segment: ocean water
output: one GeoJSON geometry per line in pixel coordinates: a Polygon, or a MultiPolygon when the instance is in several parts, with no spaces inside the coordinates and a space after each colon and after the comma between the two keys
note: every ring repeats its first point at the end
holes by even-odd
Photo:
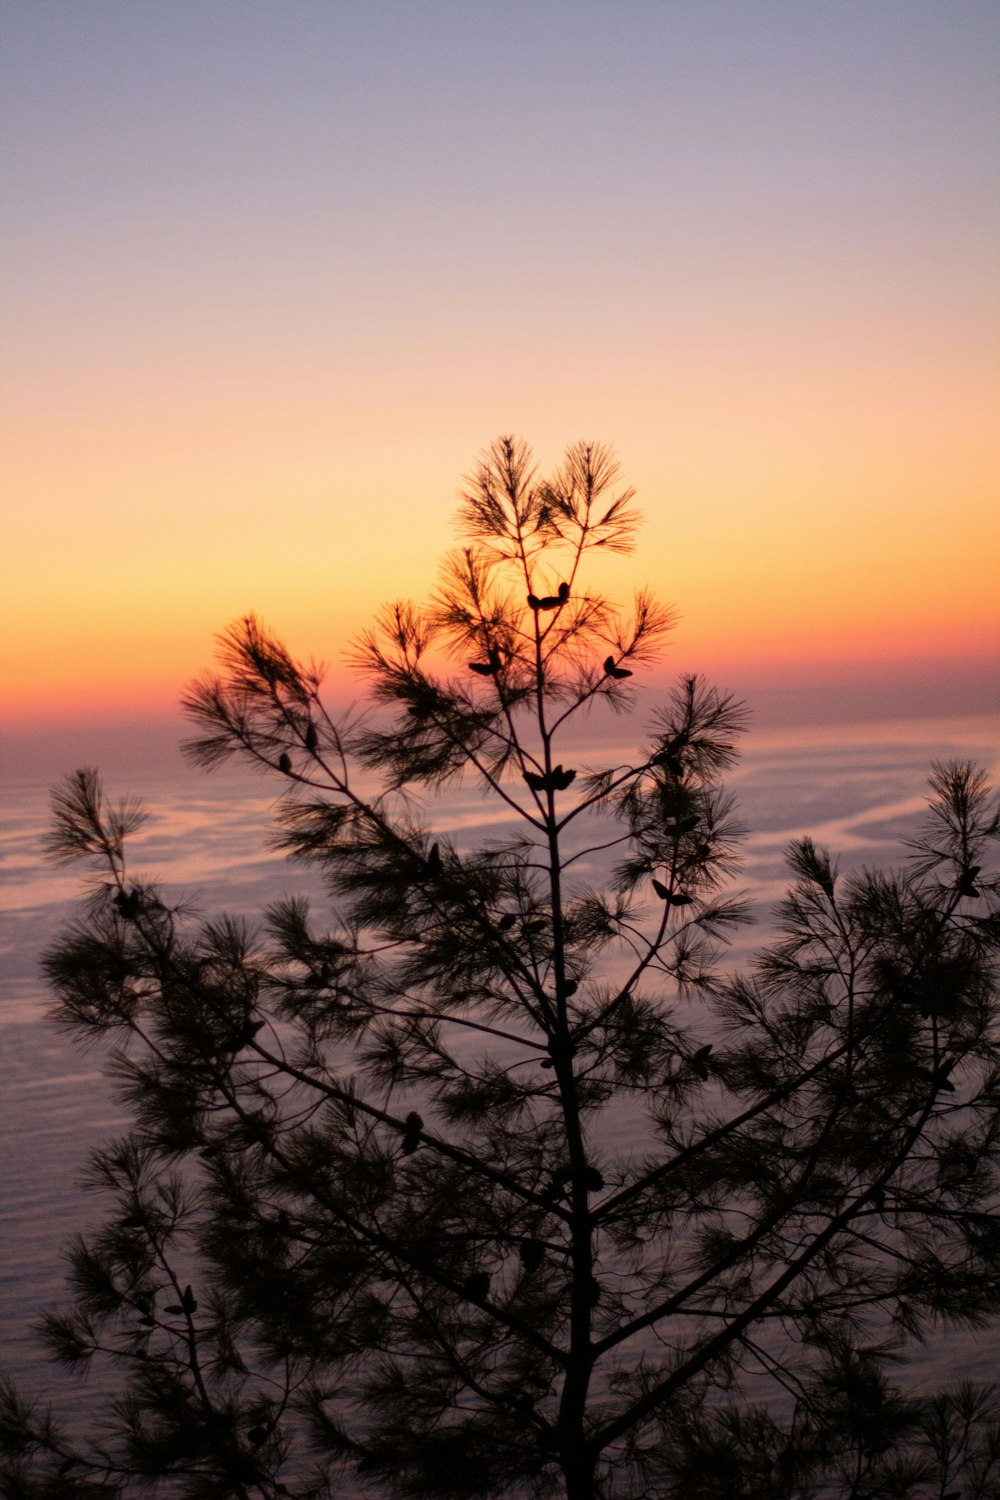
{"type": "MultiPolygon", "coordinates": [[[[123,1130],[126,1121],[102,1071],[102,1056],[57,1029],[46,1015],[51,1002],[39,973],[38,956],[75,914],[82,890],[77,867],[52,867],[42,858],[41,838],[48,821],[50,778],[28,773],[6,784],[0,821],[0,1063],[0,1363],[16,1373],[27,1389],[76,1411],[100,1404],[100,1382],[68,1399],[59,1395],[64,1381],[44,1362],[30,1331],[40,1313],[63,1302],[63,1249],[72,1234],[100,1219],[100,1203],[80,1191],[87,1150],[123,1130]]],[[[1000,717],[963,717],[803,728],[748,737],[744,758],[729,780],[748,832],[739,884],[753,900],[757,922],[733,947],[736,964],[768,936],[768,912],[785,888],[784,851],[791,838],[808,834],[839,856],[842,870],[895,862],[926,806],[926,776],[932,760],[970,759],[1000,778],[1000,717]]],[[[138,794],[146,804],[149,820],[133,843],[133,869],[158,878],[171,900],[183,893],[208,913],[229,910],[252,916],[280,894],[300,892],[323,904],[316,873],[287,861],[266,847],[274,810],[269,784],[250,774],[175,771],[114,781],[108,792],[138,794]]],[[[945,1333],[916,1360],[917,1375],[931,1384],[957,1374],[994,1378],[999,1360],[996,1333],[945,1333]]],[[[473,787],[452,793],[434,811],[434,828],[466,844],[503,834],[503,821],[473,787]]],[[[576,764],[594,768],[634,761],[634,746],[605,739],[579,748],[576,764]]],[[[581,883],[600,881],[609,857],[594,856],[575,867],[581,883]]]]}

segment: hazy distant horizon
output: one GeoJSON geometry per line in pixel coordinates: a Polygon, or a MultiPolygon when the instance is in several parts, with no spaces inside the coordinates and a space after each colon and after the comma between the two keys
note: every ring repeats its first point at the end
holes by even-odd
{"type": "MultiPolygon", "coordinates": [[[[1000,668],[995,661],[960,660],[921,667],[916,663],[829,664],[826,673],[800,667],[779,673],[721,665],[717,671],[682,661],[678,651],[672,675],[663,667],[638,689],[635,707],[626,718],[608,717],[608,731],[612,738],[641,737],[647,715],[681,675],[697,670],[713,684],[744,699],[750,710],[749,739],[789,729],[961,717],[982,717],[1000,713],[1000,668]]],[[[0,728],[0,783],[57,777],[80,765],[96,765],[108,774],[140,768],[180,768],[180,742],[193,734],[178,705],[143,714],[129,706],[117,712],[96,712],[91,719],[9,721],[0,728]]],[[[364,683],[359,680],[356,694],[331,692],[323,697],[332,713],[364,702],[364,683]]]]}

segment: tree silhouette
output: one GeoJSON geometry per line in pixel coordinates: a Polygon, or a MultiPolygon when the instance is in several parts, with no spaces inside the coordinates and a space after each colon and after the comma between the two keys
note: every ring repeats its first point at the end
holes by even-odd
{"type": "Polygon", "coordinates": [[[641,592],[626,619],[585,583],[591,549],[629,549],[636,517],[607,450],[578,444],[551,481],[537,477],[525,446],[502,438],[482,459],[461,501],[463,539],[427,608],[393,604],[354,651],[377,708],[336,721],[322,705],[318,670],[304,668],[251,616],[222,637],[221,670],[190,689],[185,705],[200,731],[187,750],[204,767],[240,754],[283,781],[281,844],[323,871],[331,903],[318,915],[300,898],[275,903],[255,927],[237,915],[200,923],[131,875],[125,850],[142,813],[107,803],[94,772],[79,772],[56,794],[51,853],[98,868],[84,915],[45,959],[65,1025],[113,1043],[113,1071],[135,1117],[131,1134],[95,1154],[90,1175],[111,1197],[105,1226],[72,1251],[73,1307],[44,1321],[50,1349],[70,1368],[110,1360],[123,1370],[123,1393],[87,1443],[72,1440],[8,1386],[0,1410],[5,1481],[12,1496],[116,1495],[136,1483],[191,1497],[331,1496],[352,1472],[384,1494],[734,1497],[997,1496],[1000,1428],[994,1394],[965,1385],[919,1400],[890,1379],[891,1359],[940,1323],[980,1325],[1000,1306],[997,993],[1000,881],[985,868],[1000,817],[982,776],[967,764],[936,768],[926,823],[901,870],[840,877],[825,850],[797,841],[777,938],[739,978],[720,968],[723,939],[747,912],[731,888],[741,834],[721,782],[745,722],[742,706],[693,677],[679,683],[629,764],[585,769],[565,748],[589,706],[630,710],[633,673],[653,661],[672,614],[641,592]],[[447,791],[470,777],[502,814],[501,835],[475,846],[447,828],[447,791]]]}

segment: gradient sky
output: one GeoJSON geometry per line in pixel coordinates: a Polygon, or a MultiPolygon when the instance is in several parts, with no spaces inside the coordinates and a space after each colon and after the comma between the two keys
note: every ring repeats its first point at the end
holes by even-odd
{"type": "Polygon", "coordinates": [[[253,608],[303,654],[332,662],[385,599],[426,594],[449,544],[459,478],[500,431],[525,435],[545,465],[580,436],[613,443],[647,518],[636,556],[607,574],[616,597],[647,581],[681,609],[677,661],[811,674],[936,671],[990,657],[1000,634],[1000,378],[1000,9],[993,0],[451,0],[1,0],[2,241],[3,669],[8,725],[161,714],[210,658],[214,632],[253,608]]]}

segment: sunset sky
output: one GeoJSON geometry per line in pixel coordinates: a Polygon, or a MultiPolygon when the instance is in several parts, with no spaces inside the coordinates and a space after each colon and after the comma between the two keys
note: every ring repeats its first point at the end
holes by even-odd
{"type": "Polygon", "coordinates": [[[647,520],[635,556],[606,572],[615,598],[649,582],[682,613],[670,666],[838,677],[985,669],[1000,637],[1000,83],[1000,7],[991,0],[131,0],[0,0],[3,257],[2,354],[2,659],[7,726],[162,716],[211,655],[213,636],[235,616],[255,609],[302,655],[327,659],[338,691],[343,648],[385,599],[427,594],[448,545],[460,478],[501,431],[524,435],[545,467],[581,436],[613,443],[647,520]]]}

